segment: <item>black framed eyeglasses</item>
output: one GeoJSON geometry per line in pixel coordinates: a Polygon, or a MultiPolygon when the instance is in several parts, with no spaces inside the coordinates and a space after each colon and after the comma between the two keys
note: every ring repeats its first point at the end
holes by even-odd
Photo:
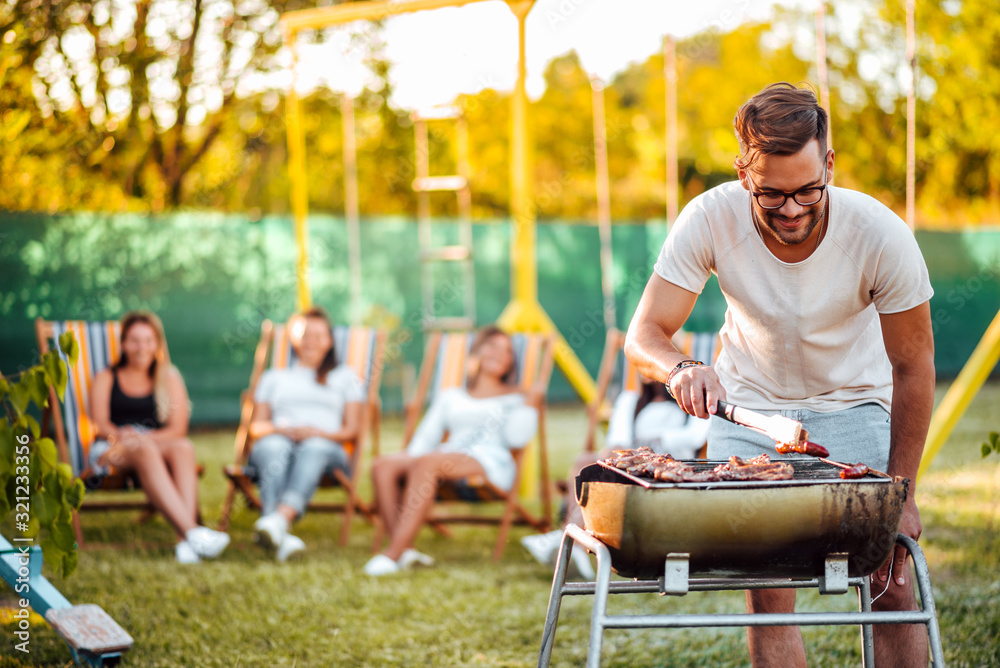
{"type": "MultiPolygon", "coordinates": [[[[775,191],[761,192],[749,191],[762,209],[773,210],[781,208],[790,196],[799,206],[811,206],[819,202],[822,198],[826,185],[812,186],[788,193],[775,191]]],[[[751,186],[755,187],[748,173],[747,178],[751,186]]],[[[824,182],[826,179],[826,168],[824,168],[824,182]]]]}

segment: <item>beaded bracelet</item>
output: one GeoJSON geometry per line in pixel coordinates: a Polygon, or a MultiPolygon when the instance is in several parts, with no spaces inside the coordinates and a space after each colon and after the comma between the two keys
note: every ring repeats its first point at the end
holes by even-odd
{"type": "Polygon", "coordinates": [[[684,360],[677,364],[668,374],[665,385],[668,393],[671,397],[676,399],[673,394],[670,385],[673,376],[679,371],[683,369],[695,366],[705,366],[705,363],[695,360],[687,359],[689,360],[684,360]]]}

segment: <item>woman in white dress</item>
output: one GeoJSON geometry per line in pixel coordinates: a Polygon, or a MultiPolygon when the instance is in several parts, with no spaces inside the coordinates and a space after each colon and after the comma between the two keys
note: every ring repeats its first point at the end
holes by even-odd
{"type": "Polygon", "coordinates": [[[496,326],[488,326],[479,331],[470,349],[466,387],[445,391],[436,397],[405,451],[377,459],[372,467],[376,506],[389,535],[389,547],[366,563],[365,572],[374,576],[387,575],[416,564],[431,565],[433,560],[413,549],[414,540],[432,507],[441,481],[484,478],[500,489],[510,490],[515,476],[515,463],[509,449],[523,447],[537,431],[538,410],[546,388],[540,386],[523,395],[516,384],[517,366],[510,337],[496,326]]]}

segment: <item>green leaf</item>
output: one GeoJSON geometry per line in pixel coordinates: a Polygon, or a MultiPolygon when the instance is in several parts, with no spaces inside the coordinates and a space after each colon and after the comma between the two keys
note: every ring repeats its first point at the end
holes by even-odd
{"type": "Polygon", "coordinates": [[[43,460],[46,465],[47,470],[55,469],[59,462],[57,450],[56,446],[53,440],[48,438],[44,438],[36,441],[36,448],[39,455],[43,460]]]}
{"type": "Polygon", "coordinates": [[[62,566],[62,562],[65,552],[59,548],[51,537],[45,537],[40,541],[40,545],[43,555],[45,563],[51,568],[58,573],[62,566]]]}
{"type": "Polygon", "coordinates": [[[84,499],[85,491],[85,485],[81,479],[76,478],[69,485],[64,487],[65,494],[64,499],[74,510],[79,510],[84,499]]]}
{"type": "Polygon", "coordinates": [[[27,414],[25,417],[34,440],[39,439],[41,432],[40,426],[33,416],[27,414]]]}
{"type": "Polygon", "coordinates": [[[62,487],[65,491],[72,482],[73,478],[73,471],[71,465],[61,461],[56,468],[57,473],[60,479],[62,487]]]}
{"type": "Polygon", "coordinates": [[[75,549],[72,551],[63,555],[62,556],[62,567],[59,573],[59,576],[64,579],[71,575],[77,569],[78,565],[79,555],[75,549]]]}
{"type": "Polygon", "coordinates": [[[75,366],[79,352],[78,344],[72,332],[67,331],[60,335],[59,340],[59,347],[69,360],[70,366],[75,366]]]}
{"type": "MultiPolygon", "coordinates": [[[[6,419],[0,419],[0,474],[13,472],[15,447],[15,436],[6,419]]],[[[4,517],[0,514],[0,521],[4,517]]]]}
{"type": "Polygon", "coordinates": [[[37,520],[42,526],[49,526],[58,516],[61,504],[58,496],[54,496],[48,489],[43,488],[34,492],[31,496],[31,507],[33,518],[37,520]]]}
{"type": "Polygon", "coordinates": [[[22,532],[23,537],[33,538],[38,536],[41,527],[38,518],[33,512],[28,522],[28,529],[26,532],[22,532]]]}
{"type": "Polygon", "coordinates": [[[65,511],[60,513],[57,521],[51,526],[51,536],[53,541],[59,548],[62,552],[72,552],[76,547],[75,537],[70,514],[65,511]]]}
{"type": "Polygon", "coordinates": [[[989,441],[992,445],[993,449],[1000,452],[1000,433],[994,431],[989,433],[989,441]]]}
{"type": "Polygon", "coordinates": [[[68,380],[67,368],[65,363],[55,351],[50,351],[43,356],[43,364],[48,378],[48,382],[56,389],[57,395],[61,402],[64,398],[66,384],[68,380]]]}
{"type": "Polygon", "coordinates": [[[49,398],[49,384],[44,370],[41,366],[37,366],[22,375],[22,382],[27,381],[30,396],[32,400],[39,408],[43,409],[48,406],[49,398]]]}
{"type": "MultiPolygon", "coordinates": [[[[6,518],[11,508],[8,501],[7,497],[6,490],[0,490],[0,499],[0,518],[6,518]]],[[[0,480],[2,480],[2,476],[0,476],[0,480]]]]}
{"type": "Polygon", "coordinates": [[[982,457],[985,458],[991,453],[992,449],[989,443],[984,442],[981,446],[982,457]]]}
{"type": "Polygon", "coordinates": [[[9,400],[14,410],[15,414],[19,417],[24,414],[30,400],[30,395],[26,387],[22,386],[23,378],[22,382],[14,383],[9,386],[9,400]]]}
{"type": "Polygon", "coordinates": [[[1,401],[5,395],[9,392],[10,385],[6,378],[0,376],[0,399],[1,401]]]}

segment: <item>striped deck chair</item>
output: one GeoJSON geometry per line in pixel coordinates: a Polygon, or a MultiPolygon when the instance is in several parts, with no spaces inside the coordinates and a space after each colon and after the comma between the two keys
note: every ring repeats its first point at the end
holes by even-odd
{"type": "MultiPolygon", "coordinates": [[[[312,512],[341,512],[345,515],[340,534],[340,545],[346,545],[354,512],[358,510],[370,517],[370,510],[357,494],[363,452],[371,432],[377,452],[381,406],[379,396],[385,339],[384,333],[373,328],[336,326],[334,330],[334,339],[339,363],[347,363],[365,383],[367,399],[364,404],[360,432],[355,442],[343,444],[350,457],[350,476],[339,470],[324,476],[320,484],[321,488],[341,487],[347,493],[348,499],[346,503],[325,503],[312,501],[307,508],[312,512]]],[[[254,395],[261,376],[266,368],[285,369],[295,360],[287,325],[283,323],[275,324],[266,319],[261,326],[261,335],[256,349],[249,387],[241,398],[241,418],[235,443],[236,464],[224,467],[224,473],[230,483],[220,519],[219,530],[227,531],[236,491],[242,492],[251,508],[260,511],[262,507],[253,481],[246,466],[253,445],[249,430],[254,408],[254,395]]]]}
{"type": "MultiPolygon", "coordinates": [[[[516,464],[515,480],[510,492],[499,489],[484,478],[444,482],[438,492],[438,503],[496,502],[505,504],[501,516],[446,514],[436,509],[426,522],[438,532],[449,535],[445,525],[449,523],[499,524],[499,532],[493,555],[494,560],[499,560],[505,547],[510,527],[513,523],[529,524],[539,531],[547,530],[552,506],[545,431],[545,404],[540,408],[537,440],[542,512],[541,517],[536,517],[526,510],[519,500],[519,491],[527,447],[511,451],[516,464]]],[[[428,337],[414,398],[406,407],[404,444],[409,443],[424,411],[439,393],[463,385],[466,379],[466,360],[476,332],[435,332],[428,337]]],[[[549,333],[514,333],[512,341],[518,366],[517,382],[525,391],[541,380],[547,387],[552,372],[555,340],[549,333]]],[[[374,552],[380,547],[382,540],[381,525],[376,532],[374,552]]]]}
{"type": "MultiPolygon", "coordinates": [[[[614,401],[622,391],[631,391],[638,392],[640,388],[640,374],[633,364],[625,357],[623,350],[625,339],[625,333],[612,328],[607,334],[606,343],[597,380],[597,392],[595,398],[588,406],[588,429],[585,444],[585,452],[594,452],[596,448],[596,432],[598,423],[607,423],[614,401]]],[[[714,364],[721,350],[721,339],[716,332],[700,333],[684,332],[674,337],[674,341],[680,351],[692,358],[714,364]]]]}
{"type": "MultiPolygon", "coordinates": [[[[90,393],[94,377],[100,371],[116,362],[120,353],[121,330],[119,321],[46,321],[39,318],[34,322],[40,355],[51,350],[50,341],[56,341],[63,332],[72,331],[79,345],[79,355],[76,365],[71,366],[66,358],[68,379],[62,410],[49,409],[43,417],[44,425],[51,414],[60,460],[71,464],[75,477],[88,477],[88,455],[96,436],[96,428],[90,418],[90,393]]],[[[154,506],[146,499],[110,501],[84,502],[80,511],[143,510],[140,520],[146,520],[156,512],[154,506]]],[[[138,488],[138,480],[134,477],[111,468],[111,475],[105,478],[98,489],[131,491],[138,488]]],[[[73,516],[78,545],[82,547],[84,543],[79,517],[73,516]]],[[[53,390],[50,394],[50,407],[59,406],[58,398],[53,390]]],[[[169,351],[164,340],[165,359],[169,362],[169,351]]]]}

